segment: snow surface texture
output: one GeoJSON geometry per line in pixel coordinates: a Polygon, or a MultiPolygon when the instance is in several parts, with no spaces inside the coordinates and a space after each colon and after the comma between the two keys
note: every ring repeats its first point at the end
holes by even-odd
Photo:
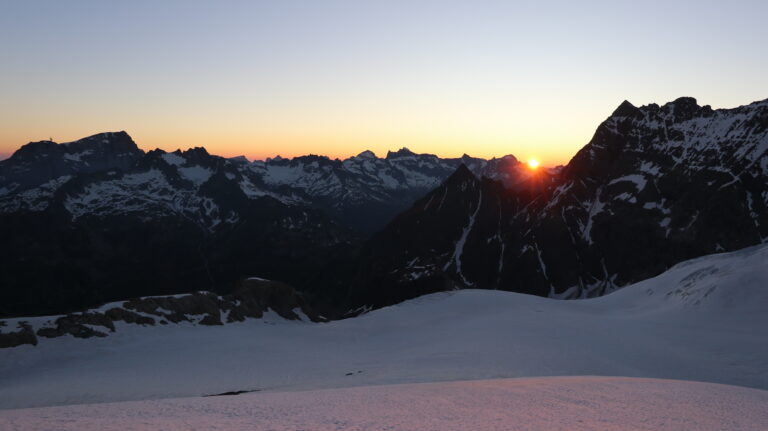
{"type": "Polygon", "coordinates": [[[768,244],[731,253],[713,255],[681,263],[659,276],[595,299],[565,301],[500,291],[467,290],[433,294],[347,320],[319,324],[271,318],[204,328],[190,323],[157,327],[143,327],[120,323],[116,333],[103,339],[77,339],[68,336],[41,341],[38,346],[23,346],[0,350],[0,408],[11,408],[197,396],[234,391],[281,391],[407,383],[541,376],[586,375],[642,377],[703,381],[768,389],[768,244]]]}
{"type": "Polygon", "coordinates": [[[0,427],[5,430],[116,431],[133,430],[315,430],[418,430],[422,431],[481,430],[652,430],[656,431],[759,430],[768,428],[768,391],[713,384],[667,380],[596,377],[557,377],[553,378],[513,379],[399,385],[217,397],[177,399],[0,411],[0,427]]]}

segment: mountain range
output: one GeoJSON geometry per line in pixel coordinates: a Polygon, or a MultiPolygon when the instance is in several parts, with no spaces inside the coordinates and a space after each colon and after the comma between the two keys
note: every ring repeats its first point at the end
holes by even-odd
{"type": "Polygon", "coordinates": [[[402,149],[381,159],[368,150],[343,161],[315,155],[250,162],[243,157],[227,158],[210,155],[203,147],[173,152],[140,150],[126,132],[98,134],[72,143],[36,142],[25,145],[0,164],[0,229],[5,245],[0,251],[0,315],[53,314],[137,296],[173,294],[205,290],[226,296],[246,277],[257,276],[287,282],[301,290],[312,304],[329,314],[380,307],[431,292],[461,288],[500,289],[560,298],[597,296],[659,273],[680,261],[713,252],[733,250],[764,242],[768,235],[768,100],[732,109],[710,109],[687,97],[666,104],[637,107],[625,101],[598,127],[593,138],[562,168],[530,170],[513,156],[487,160],[466,156],[447,159],[402,149]]]}
{"type": "Polygon", "coordinates": [[[677,263],[696,256],[737,249],[764,242],[768,237],[768,100],[733,109],[712,110],[709,106],[699,106],[693,98],[681,98],[661,106],[653,104],[637,108],[625,100],[597,129],[591,141],[543,187],[513,190],[461,167],[440,186],[397,217],[365,244],[350,292],[354,303],[367,308],[386,305],[427,293],[460,288],[500,289],[558,298],[581,298],[601,295],[625,285],[657,275],[677,263]]]}
{"type": "Polygon", "coordinates": [[[378,159],[370,150],[342,161],[313,155],[289,159],[278,158],[251,162],[242,157],[228,159],[212,155],[202,148],[171,152],[157,150],[142,152],[126,132],[97,134],[71,143],[35,142],[23,146],[8,159],[0,162],[0,231],[7,245],[0,250],[0,314],[61,312],[134,296],[181,293],[202,290],[229,293],[243,276],[256,275],[287,281],[331,301],[327,286],[314,283],[315,279],[333,280],[336,266],[345,264],[369,231],[380,229],[394,215],[440,183],[460,165],[471,166],[477,174],[495,178],[513,188],[520,187],[529,172],[512,156],[488,160],[468,157],[444,159],[403,149],[378,159]]]}

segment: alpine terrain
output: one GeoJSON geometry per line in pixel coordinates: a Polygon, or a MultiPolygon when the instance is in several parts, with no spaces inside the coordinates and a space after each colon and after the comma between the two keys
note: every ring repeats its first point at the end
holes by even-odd
{"type": "Polygon", "coordinates": [[[733,109],[712,110],[709,106],[699,106],[693,98],[681,98],[661,106],[653,104],[638,108],[625,101],[597,129],[592,140],[552,177],[531,175],[524,180],[527,187],[510,188],[463,167],[387,225],[364,245],[354,278],[350,281],[352,304],[367,308],[390,304],[431,292],[461,288],[500,289],[556,298],[579,298],[603,295],[625,285],[657,275],[682,260],[711,253],[734,250],[768,240],[768,99],[733,109]]]}

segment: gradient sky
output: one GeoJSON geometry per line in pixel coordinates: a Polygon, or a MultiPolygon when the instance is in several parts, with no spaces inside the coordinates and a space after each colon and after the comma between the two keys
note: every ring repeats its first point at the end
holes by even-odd
{"type": "Polygon", "coordinates": [[[369,148],[380,155],[403,146],[444,156],[472,155],[487,157],[513,154],[522,159],[536,157],[549,166],[565,162],[590,139],[597,125],[625,98],[638,105],[690,96],[716,108],[737,106],[768,97],[767,1],[756,1],[358,1],[44,1],[29,0],[0,2],[0,158],[27,142],[50,138],[63,143],[102,131],[126,130],[143,149],[204,146],[213,154],[257,158],[315,153],[344,158],[369,148]]]}

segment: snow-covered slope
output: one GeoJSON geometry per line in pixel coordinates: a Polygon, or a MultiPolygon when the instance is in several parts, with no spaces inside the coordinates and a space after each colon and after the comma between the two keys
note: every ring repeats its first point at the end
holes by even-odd
{"type": "Polygon", "coordinates": [[[280,431],[310,430],[317,431],[357,430],[482,431],[488,430],[545,431],[623,431],[634,430],[657,431],[752,431],[768,429],[768,391],[714,384],[668,380],[603,377],[554,377],[550,378],[508,379],[439,383],[408,384],[294,392],[284,392],[218,397],[81,405],[0,411],[0,426],[9,430],[55,429],[61,431],[119,431],[157,429],[250,431],[254,429],[280,431]]]}
{"type": "Polygon", "coordinates": [[[69,336],[42,340],[38,345],[0,349],[0,407],[6,408],[192,396],[238,391],[276,391],[404,383],[539,376],[584,375],[645,377],[704,381],[768,389],[768,285],[768,246],[762,245],[731,253],[708,256],[679,264],[661,275],[600,298],[566,301],[500,291],[466,290],[434,294],[342,321],[313,323],[276,318],[248,320],[214,327],[185,324],[147,327],[117,322],[117,332],[106,338],[77,339],[69,336]]]}

